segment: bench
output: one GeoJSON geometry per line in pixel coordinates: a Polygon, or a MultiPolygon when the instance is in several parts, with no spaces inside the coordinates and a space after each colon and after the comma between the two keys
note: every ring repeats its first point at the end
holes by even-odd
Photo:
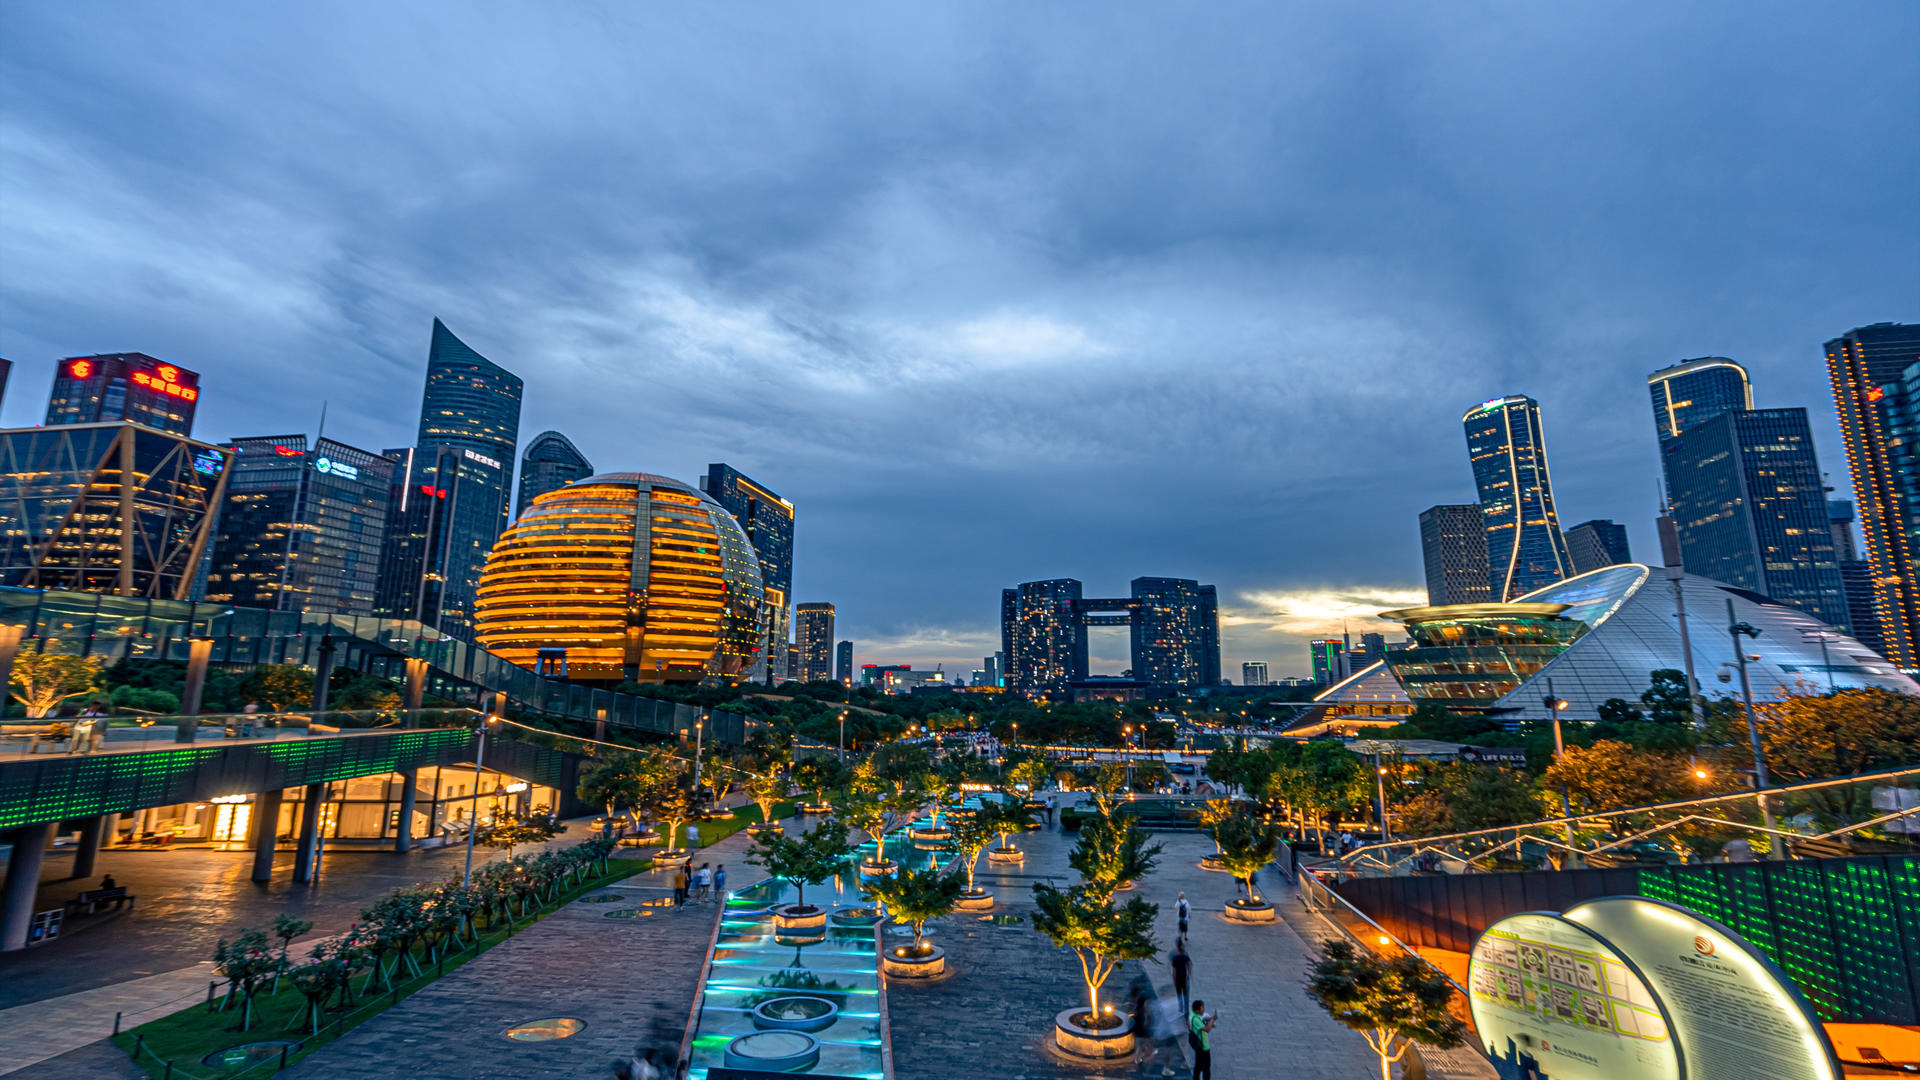
{"type": "Polygon", "coordinates": [[[116,911],[122,904],[133,906],[137,900],[123,885],[112,888],[83,891],[65,905],[71,909],[82,910],[86,914],[93,914],[101,904],[111,904],[116,911]]]}

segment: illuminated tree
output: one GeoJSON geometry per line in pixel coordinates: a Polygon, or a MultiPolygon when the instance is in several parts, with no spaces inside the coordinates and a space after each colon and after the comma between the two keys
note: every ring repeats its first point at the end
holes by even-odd
{"type": "Polygon", "coordinates": [[[23,653],[15,657],[10,688],[11,696],[23,705],[29,717],[39,718],[51,715],[68,699],[95,690],[102,665],[97,659],[61,654],[23,653]]]}
{"type": "Polygon", "coordinates": [[[1328,940],[1307,980],[1306,993],[1336,1020],[1361,1034],[1379,1057],[1381,1080],[1391,1080],[1391,1066],[1416,1042],[1444,1050],[1463,1044],[1465,1026],[1447,1010],[1454,992],[1451,983],[1417,957],[1404,953],[1389,959],[1344,940],[1328,940]]]}
{"type": "Polygon", "coordinates": [[[961,885],[958,880],[933,868],[916,871],[903,867],[894,875],[866,883],[866,890],[884,904],[894,919],[909,926],[913,933],[913,953],[924,956],[928,951],[923,941],[924,924],[931,919],[944,916],[954,910],[961,892],[961,885]]]}
{"type": "Polygon", "coordinates": [[[1127,960],[1147,960],[1156,957],[1159,949],[1151,934],[1159,907],[1137,896],[1117,908],[1084,885],[1075,885],[1063,891],[1043,883],[1032,886],[1036,907],[1032,917],[1034,927],[1060,947],[1072,949],[1081,965],[1089,1003],[1087,1027],[1112,1026],[1103,1022],[1098,993],[1103,985],[1127,960]]]}
{"type": "Polygon", "coordinates": [[[796,909],[808,909],[803,898],[806,885],[818,885],[838,875],[853,850],[844,824],[828,819],[799,837],[791,838],[769,832],[755,834],[747,861],[765,869],[772,875],[794,884],[797,891],[796,909]]]}
{"type": "Polygon", "coordinates": [[[1271,861],[1278,838],[1277,830],[1256,820],[1251,815],[1235,814],[1214,825],[1210,831],[1218,849],[1217,857],[1221,865],[1238,880],[1245,883],[1248,902],[1253,903],[1259,900],[1254,884],[1254,876],[1271,861]]]}

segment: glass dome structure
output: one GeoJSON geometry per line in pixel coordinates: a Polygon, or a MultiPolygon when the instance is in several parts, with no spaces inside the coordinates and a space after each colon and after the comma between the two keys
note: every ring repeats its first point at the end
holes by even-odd
{"type": "Polygon", "coordinates": [[[741,527],[719,504],[693,486],[652,473],[620,472],[591,476],[534,498],[494,546],[481,579],[476,609],[480,645],[514,663],[579,680],[655,682],[735,681],[751,666],[761,646],[758,631],[764,598],[758,560],[741,527]]]}

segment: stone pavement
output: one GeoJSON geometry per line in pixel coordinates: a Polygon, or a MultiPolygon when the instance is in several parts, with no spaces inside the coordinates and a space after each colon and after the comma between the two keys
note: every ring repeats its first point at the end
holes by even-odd
{"type": "MultiPolygon", "coordinates": [[[[1188,946],[1195,958],[1194,991],[1222,1014],[1214,1038],[1214,1076],[1221,1080],[1263,1080],[1277,1076],[1307,1080],[1374,1080],[1378,1062],[1361,1037],[1328,1018],[1300,989],[1312,948],[1285,923],[1257,927],[1228,923],[1218,912],[1236,890],[1227,875],[1200,870],[1197,862],[1212,844],[1197,834],[1155,833],[1164,850],[1157,870],[1143,882],[1139,894],[1161,906],[1156,935],[1162,947],[1162,960],[1144,968],[1160,997],[1172,995],[1172,980],[1163,958],[1176,934],[1175,898],[1184,890],[1194,908],[1188,946]]],[[[886,986],[896,1080],[939,1080],[957,1073],[1010,1078],[1161,1076],[1161,1062],[1095,1069],[1059,1059],[1044,1046],[1055,1013],[1085,1000],[1077,960],[1030,929],[1029,925],[999,926],[959,913],[933,925],[936,941],[948,948],[953,976],[922,986],[892,979],[886,986]]],[[[1017,844],[1029,853],[1024,866],[1010,874],[993,873],[983,861],[979,879],[996,893],[997,913],[1030,914],[1030,884],[1050,878],[1063,884],[1075,877],[1065,863],[1072,836],[1050,829],[1024,835],[1017,844]]],[[[1103,1000],[1123,1001],[1135,973],[1130,967],[1117,972],[1103,989],[1103,1000]]],[[[1187,1075],[1183,1038],[1175,1044],[1177,1075],[1187,1075]]]]}
{"type": "MultiPolygon", "coordinates": [[[[669,873],[657,871],[637,875],[597,893],[621,893],[623,900],[610,903],[575,901],[347,1033],[288,1070],[289,1080],[519,1080],[530,1077],[602,1080],[612,1075],[611,1064],[648,1045],[677,1055],[720,910],[716,903],[692,904],[639,918],[607,918],[607,913],[671,894],[669,873]],[[585,1020],[586,1028],[568,1038],[545,1042],[516,1042],[503,1036],[509,1026],[553,1016],[585,1020]]],[[[764,875],[744,863],[749,839],[743,832],[702,850],[694,861],[727,866],[729,889],[739,889],[764,875]]]]}
{"type": "MultiPolygon", "coordinates": [[[[218,978],[210,961],[172,971],[0,1010],[0,1075],[15,1073],[47,1059],[54,1059],[111,1035],[115,1013],[123,1013],[122,1029],[128,1029],[204,1000],[208,983],[218,978]]],[[[125,1062],[125,1053],[109,1044],[106,1049],[125,1062]]]]}

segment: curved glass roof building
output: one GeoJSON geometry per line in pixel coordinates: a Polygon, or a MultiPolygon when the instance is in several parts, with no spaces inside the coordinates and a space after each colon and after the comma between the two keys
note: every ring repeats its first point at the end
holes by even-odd
{"type": "Polygon", "coordinates": [[[485,648],[516,664],[530,668],[564,650],[565,676],[578,680],[657,682],[735,681],[752,665],[760,648],[759,623],[764,596],[757,557],[736,520],[697,488],[653,473],[621,472],[596,475],[536,497],[492,549],[479,588],[476,637],[485,648]]]}
{"type": "MultiPolygon", "coordinates": [[[[1649,685],[1652,670],[1685,668],[1672,584],[1643,564],[1627,563],[1607,567],[1531,592],[1514,603],[1418,608],[1382,613],[1406,623],[1415,645],[1388,651],[1386,666],[1411,701],[1434,700],[1461,711],[1482,711],[1506,721],[1550,720],[1544,701],[1548,679],[1555,697],[1569,701],[1569,718],[1596,719],[1599,706],[1613,697],[1636,703],[1649,685]]],[[[1753,592],[1694,575],[1683,575],[1678,583],[1685,600],[1693,667],[1706,697],[1735,696],[1739,691],[1728,615],[1761,630],[1759,638],[1744,639],[1754,699],[1763,702],[1838,688],[1872,687],[1920,695],[1920,685],[1866,647],[1804,613],[1753,592]]],[[[1379,693],[1378,669],[1368,669],[1317,699],[1338,704],[1345,688],[1365,686],[1375,699],[1379,693]]]]}

